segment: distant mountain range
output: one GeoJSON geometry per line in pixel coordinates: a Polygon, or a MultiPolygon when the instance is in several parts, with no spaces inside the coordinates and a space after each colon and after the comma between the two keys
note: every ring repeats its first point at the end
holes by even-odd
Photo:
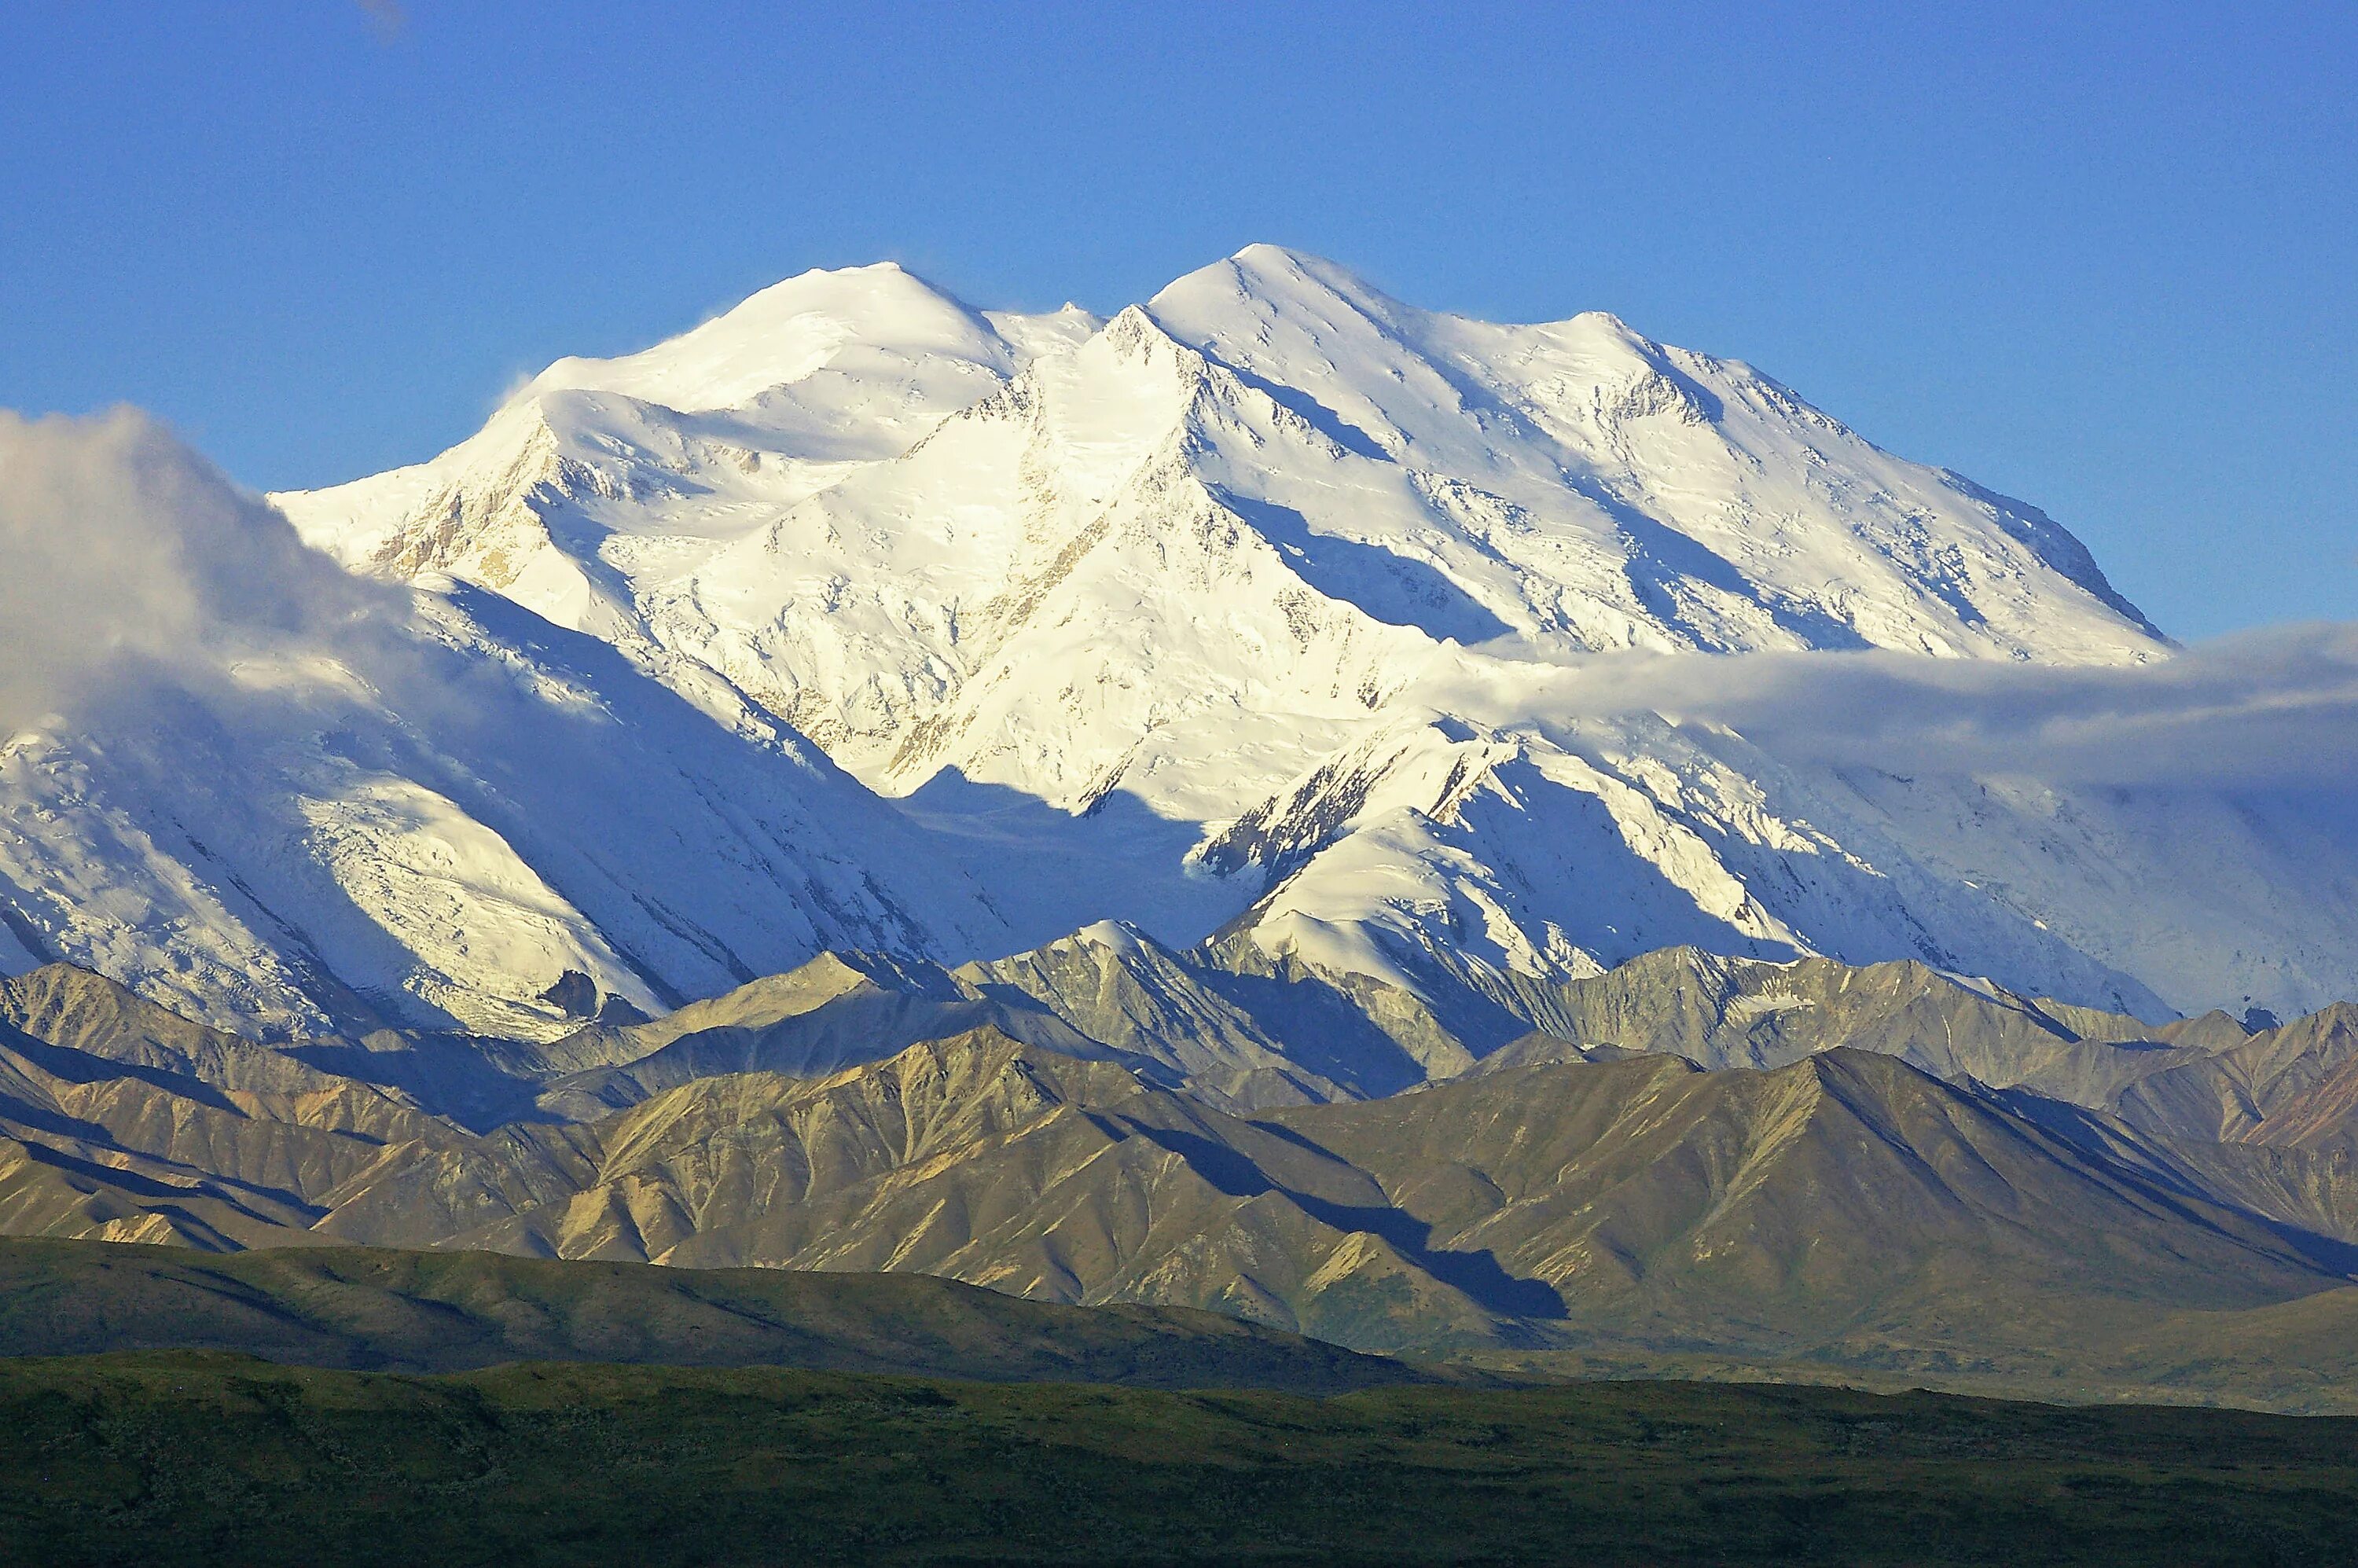
{"type": "Polygon", "coordinates": [[[1687,1357],[1996,1380],[2012,1389],[2108,1385],[2299,1400],[2329,1395],[2347,1375],[2358,1259],[2358,1009],[2347,1005],[2257,1032],[2219,1014],[2163,1027],[1970,986],[1916,965],[1765,964],[1675,949],[1552,990],[1552,1023],[1416,1090],[1359,1100],[1291,1059],[1290,1031],[1310,980],[1224,1000],[1225,974],[1138,942],[1081,941],[957,975],[838,955],[647,1024],[588,1028],[543,1047],[395,1035],[266,1048],[187,1022],[87,971],[52,965],[0,989],[0,1227],[22,1235],[174,1243],[205,1249],[363,1245],[684,1266],[932,1273],[1047,1302],[1197,1306],[1360,1349],[1543,1363],[1552,1355],[1670,1367],[1687,1357]]]}
{"type": "Polygon", "coordinates": [[[2134,778],[1943,747],[1939,704],[2061,680],[2131,682],[2189,658],[2112,587],[2082,544],[2036,508],[1880,450],[1749,366],[1655,342],[1608,315],[1508,327],[1415,309],[1322,259],[1255,245],[1115,314],[978,312],[892,265],[803,275],[642,354],[552,364],[456,449],[412,468],[261,503],[138,417],[0,427],[0,495],[35,533],[84,529],[154,622],[29,620],[0,716],[0,1231],[230,1249],[334,1243],[687,1265],[932,1273],[1049,1301],[1200,1306],[1361,1348],[1501,1357],[1718,1355],[2167,1384],[2242,1335],[2338,1368],[2358,1225],[2358,848],[2341,794],[2240,789],[2149,758],[2134,778]]]}

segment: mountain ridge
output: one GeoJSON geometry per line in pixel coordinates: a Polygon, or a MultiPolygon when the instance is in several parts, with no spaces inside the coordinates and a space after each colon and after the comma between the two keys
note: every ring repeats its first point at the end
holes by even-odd
{"type": "MultiPolygon", "coordinates": [[[[90,710],[0,740],[2,968],[88,963],[221,1023],[281,1037],[399,1030],[554,1042],[580,1021],[556,999],[579,975],[591,1007],[663,1013],[839,946],[942,967],[1000,963],[1110,919],[1181,953],[1214,938],[1226,970],[1379,998],[1415,1078],[1510,1039],[1511,997],[1682,943],[1758,958],[1915,959],[2032,995],[2159,1020],[2219,1006],[2307,1012],[2350,990],[2358,946],[2345,838],[2288,805],[2233,793],[1814,756],[1680,698],[1723,660],[1860,661],[2028,671],[2158,667],[2180,656],[2053,520],[1948,472],[1893,458],[1747,365],[1656,342],[1604,313],[1513,326],[1413,308],[1318,257],[1253,246],[1112,314],[980,312],[894,266],[804,274],[638,354],[557,363],[442,458],[330,490],[273,497],[303,537],[398,592],[368,595],[378,653],[309,629],[198,689],[165,666],[90,710]]],[[[168,519],[211,475],[137,496],[168,519]]],[[[235,496],[220,503],[257,538],[284,528],[235,496]]]]}
{"type": "MultiPolygon", "coordinates": [[[[1950,473],[1900,464],[1748,367],[1653,342],[1603,312],[1517,328],[1413,310],[1318,257],[1248,246],[936,414],[896,451],[841,474],[673,577],[647,576],[616,640],[662,679],[715,679],[812,736],[853,772],[983,856],[982,880],[1011,897],[1003,855],[1054,856],[1074,896],[1009,907],[1020,947],[1113,914],[1181,946],[1258,907],[1251,940],[1326,969],[1436,994],[1459,989],[1469,923],[1500,936],[1471,956],[1487,971],[1577,975],[1672,941],[1698,939],[1763,956],[1817,951],[1855,961],[1910,954],[2078,1001],[2150,1013],[2221,999],[2184,988],[2102,909],[2068,906],[2118,847],[2048,838],[2067,869],[2014,906],[1873,793],[1795,775],[1686,726],[1581,720],[1571,739],[1526,707],[1489,731],[1546,776],[1524,808],[1561,822],[1599,812],[1604,851],[1634,860],[1614,899],[1658,897],[1634,932],[1602,928],[1556,871],[1476,838],[1435,843],[1421,820],[1459,810],[1449,800],[1401,802],[1416,817],[1303,833],[1282,866],[1238,850],[1244,833],[1416,719],[1434,682],[1524,680],[1500,639],[1536,649],[1867,647],[2065,660],[2162,659],[2172,648],[2053,520],[1950,473]],[[1804,558],[1843,588],[1831,598],[1789,574],[1804,558]],[[1043,805],[1016,829],[999,796],[1043,805]]],[[[1405,752],[1368,773],[1359,795],[1411,794],[1405,752]]],[[[333,507],[287,497],[311,538],[335,546],[333,507]]],[[[566,505],[635,518],[648,510],[587,495],[566,505]]],[[[2014,830],[2011,804],[1978,837],[2014,830]]]]}
{"type": "MultiPolygon", "coordinates": [[[[945,1004],[931,1039],[871,1038],[866,1052],[784,1072],[723,1055],[621,1105],[513,1098],[498,1124],[471,1130],[405,1088],[401,1071],[352,1080],[330,1069],[428,1049],[427,1039],[276,1047],[226,1038],[64,965],[0,985],[0,1231],[229,1250],[359,1246],[671,1266],[933,1273],[1039,1301],[1201,1307],[1341,1344],[1390,1352],[1670,1365],[1694,1354],[1765,1366],[1913,1368],[2037,1381],[2121,1360],[2135,1343],[2214,1363],[2247,1319],[2271,1336],[2336,1336],[2358,1267],[2358,1187],[2342,1093],[2358,1016],[2348,1005],[2253,1033],[2223,1019],[2165,1026],[2048,1005],[1916,965],[1772,964],[1683,950],[1563,986],[1549,1021],[1573,1036],[1533,1036],[1402,1093],[1221,1106],[1222,1068],[1199,1094],[1177,1056],[1092,1038],[1138,1025],[1136,976],[1184,986],[1193,961],[1117,930],[1088,934],[1001,975],[979,999],[1016,1020],[1020,983],[1065,1022],[1058,1044],[1018,1038],[961,1009],[978,996],[892,958],[829,957],[671,1021],[593,1033],[633,1039],[644,1062],[702,1035],[782,1027],[903,980],[945,1004]],[[2197,1115],[2164,1126],[2151,1109],[2205,1102],[2138,1089],[2210,1065],[2260,1085],[2270,1114],[2225,1141],[2197,1115]]],[[[1229,1043],[1245,1065],[1294,1047],[1286,1015],[1245,990],[1229,1043]]],[[[519,1045],[511,1068],[561,1085],[593,1051],[519,1045]]]]}

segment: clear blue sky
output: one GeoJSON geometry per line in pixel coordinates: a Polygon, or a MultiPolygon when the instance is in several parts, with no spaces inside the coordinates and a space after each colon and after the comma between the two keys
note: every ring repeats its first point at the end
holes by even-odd
{"type": "Polygon", "coordinates": [[[427,456],[471,430],[509,383],[563,352],[615,352],[654,341],[793,271],[893,256],[979,306],[1119,305],[1256,239],[1334,255],[1409,301],[1508,319],[1609,308],[1658,338],[1751,361],[1883,445],[2038,503],[2087,538],[2121,587],[2181,636],[2294,618],[2358,616],[2358,5],[733,5],[313,0],[234,5],[0,0],[0,406],[79,411],[125,399],[159,411],[242,481],[262,488],[322,483],[427,456]]]}

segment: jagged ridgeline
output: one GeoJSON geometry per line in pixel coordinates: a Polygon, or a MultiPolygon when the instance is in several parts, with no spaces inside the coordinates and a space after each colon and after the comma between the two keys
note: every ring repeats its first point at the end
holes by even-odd
{"type": "Polygon", "coordinates": [[[2112,690],[2186,658],[2039,509],[1880,449],[1752,367],[1656,341],[1606,314],[1507,326],[1414,308],[1324,260],[1256,245],[1113,314],[979,312],[892,265],[803,275],[641,354],[551,364],[457,448],[413,467],[262,503],[133,415],[7,427],[82,513],[133,518],[191,617],[165,656],[136,637],[0,719],[0,1231],[212,1250],[329,1246],[621,1265],[937,1276],[1036,1303],[1194,1309],[1358,1349],[1606,1367],[1786,1366],[2312,1403],[2342,1398],[2354,1248],[2358,838],[2332,791],[2076,770],[2044,752],[1873,744],[1888,712],[1835,713],[1825,745],[1797,741],[1771,715],[1998,689],[2112,690]],[[1740,672],[1775,701],[1740,711],[1710,699],[1740,672]]]}
{"type": "MultiPolygon", "coordinates": [[[[0,739],[0,971],[73,961],[216,1026],[270,1040],[390,1029],[555,1043],[593,1018],[616,1030],[839,950],[943,968],[1004,958],[1111,918],[1183,950],[1214,938],[1225,970],[1407,1003],[1381,1023],[1407,1060],[1315,1060],[1301,1035],[1282,1065],[1306,1098],[1373,1091],[1462,1067],[1527,1009],[1500,991],[1566,983],[1671,945],[1764,958],[1915,959],[2030,994],[2154,1020],[2223,1005],[2300,1015],[2351,992],[2358,964],[2352,837],[2331,809],[2174,781],[2165,789],[1790,748],[1662,694],[1601,699],[1660,657],[1694,690],[1745,656],[1823,663],[1857,654],[1986,672],[2129,671],[2179,656],[2067,531],[2034,507],[1882,450],[1750,366],[1659,342],[1607,314],[1508,326],[1415,308],[1319,258],[1255,245],[1113,315],[978,311],[892,265],[803,275],[644,353],[553,363],[449,452],[413,466],[258,506],[157,435],[139,446],[124,504],[206,510],[216,527],[152,530],[196,552],[267,535],[285,595],[336,612],[254,617],[220,658],[119,670],[103,692],[0,739]]],[[[1241,1079],[1218,1090],[1258,1103],[1284,1091],[1241,1079]]]]}
{"type": "Polygon", "coordinates": [[[2216,1014],[2159,1027],[1963,981],[1916,964],[1767,963],[1671,949],[1590,979],[1522,991],[1523,1032],[1502,1045],[1452,1035],[1427,1011],[1402,1029],[1322,981],[1235,975],[1127,932],[1097,930],[1009,961],[953,971],[839,954],[644,1023],[589,1026],[546,1046],[397,1034],[261,1045],[188,1022],[88,971],[55,965],[0,985],[0,1224],[17,1235],[163,1242],[211,1250],[355,1245],[614,1262],[939,1276],[1044,1303],[1192,1307],[1361,1349],[1588,1367],[1828,1367],[2074,1393],[2146,1390],[2312,1408],[2343,1397],[2358,1253],[2357,1010],[2346,1005],[2265,1029],[2216,1014]],[[1418,1074],[1419,1057],[1466,1061],[1455,1074],[1418,1074]]]}

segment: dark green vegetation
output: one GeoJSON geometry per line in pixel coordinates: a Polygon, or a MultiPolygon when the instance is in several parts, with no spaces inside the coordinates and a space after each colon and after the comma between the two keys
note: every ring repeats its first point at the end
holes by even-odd
{"type": "Polygon", "coordinates": [[[2050,1407],[1807,1389],[1612,1382],[1510,1391],[1409,1388],[1315,1400],[1262,1392],[1161,1392],[1067,1385],[990,1385],[805,1372],[525,1366],[434,1379],[287,1368],[219,1355],[0,1362],[0,1560],[50,1564],[747,1564],[840,1562],[1860,1563],[2343,1563],[2358,1555],[2358,1422],[2213,1411],[2050,1407]]]}
{"type": "Polygon", "coordinates": [[[0,1357],[63,1356],[143,1349],[222,1350],[314,1367],[445,1372],[517,1361],[653,1362],[676,1366],[775,1365],[854,1372],[903,1372],[987,1380],[1056,1379],[1160,1387],[1257,1387],[1317,1393],[1414,1381],[1410,1368],[1217,1314],[1135,1303],[1092,1309],[1030,1301],[927,1276],[658,1269],[644,1265],[566,1263],[494,1255],[319,1248],[211,1255],[162,1247],[30,1239],[0,1240],[0,1357]]]}

